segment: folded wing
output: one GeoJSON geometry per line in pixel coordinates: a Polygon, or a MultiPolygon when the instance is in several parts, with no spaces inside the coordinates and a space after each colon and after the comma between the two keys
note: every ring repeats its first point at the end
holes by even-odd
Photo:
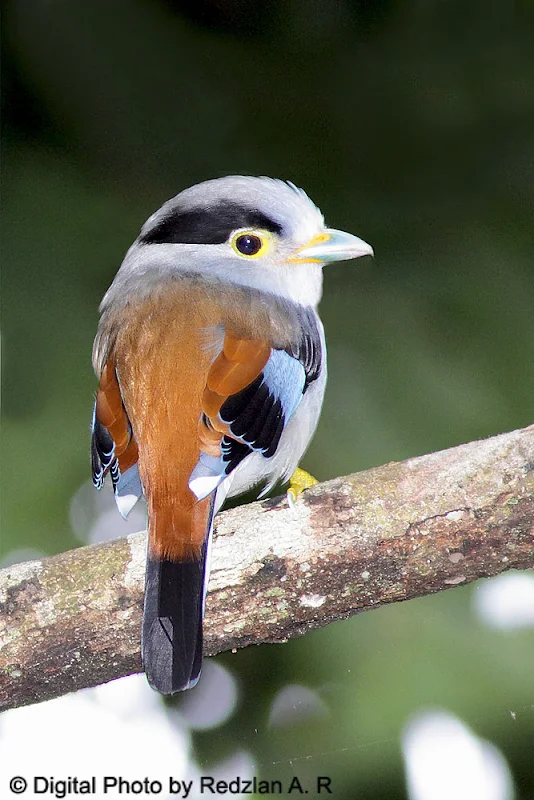
{"type": "Polygon", "coordinates": [[[91,454],[93,482],[97,489],[102,488],[107,472],[111,476],[118,508],[123,517],[126,517],[143,492],[138,470],[138,450],[129,419],[124,406],[115,367],[112,361],[108,361],[103,368],[94,408],[92,423],[91,454]]]}
{"type": "Polygon", "coordinates": [[[259,342],[254,369],[240,368],[234,360],[237,355],[252,354],[252,343],[238,340],[231,334],[227,334],[222,352],[212,366],[203,397],[199,434],[201,452],[199,460],[190,477],[189,486],[198,499],[206,497],[251,453],[260,452],[266,460],[275,454],[286,424],[297,408],[306,389],[307,374],[305,364],[289,352],[270,348],[259,342]],[[244,383],[245,375],[249,382],[244,383]]]}

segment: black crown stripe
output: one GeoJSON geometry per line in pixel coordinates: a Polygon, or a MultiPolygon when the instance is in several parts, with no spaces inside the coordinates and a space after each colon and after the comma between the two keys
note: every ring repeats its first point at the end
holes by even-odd
{"type": "Polygon", "coordinates": [[[178,208],[171,210],[156,222],[153,227],[140,236],[139,241],[146,244],[220,244],[226,242],[234,230],[241,229],[263,229],[278,234],[282,232],[282,226],[255,208],[246,208],[232,202],[225,202],[210,207],[186,210],[178,208]]]}

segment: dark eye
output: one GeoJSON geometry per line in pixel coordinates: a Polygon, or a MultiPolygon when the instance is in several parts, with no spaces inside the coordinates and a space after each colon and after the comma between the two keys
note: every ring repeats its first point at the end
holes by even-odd
{"type": "Polygon", "coordinates": [[[263,245],[262,239],[258,236],[250,234],[242,234],[235,239],[235,246],[238,251],[244,255],[248,256],[252,256],[258,253],[261,249],[263,245]]]}

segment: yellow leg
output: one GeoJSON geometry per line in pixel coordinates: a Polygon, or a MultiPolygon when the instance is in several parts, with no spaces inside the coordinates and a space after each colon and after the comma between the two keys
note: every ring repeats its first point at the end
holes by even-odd
{"type": "Polygon", "coordinates": [[[301,468],[297,467],[290,479],[289,487],[287,491],[287,498],[290,508],[294,508],[297,497],[306,489],[318,484],[318,480],[310,474],[301,468]]]}

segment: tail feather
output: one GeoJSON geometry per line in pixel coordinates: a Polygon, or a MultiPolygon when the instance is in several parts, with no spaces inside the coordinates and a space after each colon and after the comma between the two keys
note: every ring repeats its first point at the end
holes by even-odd
{"type": "Polygon", "coordinates": [[[211,541],[214,515],[224,500],[224,493],[213,495],[208,502],[208,514],[204,517],[205,537],[198,558],[191,555],[178,560],[163,556],[159,557],[149,552],[147,557],[142,635],[142,649],[144,669],[149,683],[153,688],[163,694],[172,694],[195,686],[199,679],[202,665],[203,645],[203,618],[210,567],[211,541]]]}
{"type": "Polygon", "coordinates": [[[200,559],[180,562],[148,556],[147,563],[142,642],[144,667],[150,686],[163,694],[170,694],[192,687],[197,683],[201,672],[203,643],[202,626],[206,569],[206,545],[204,545],[200,559]]]}

